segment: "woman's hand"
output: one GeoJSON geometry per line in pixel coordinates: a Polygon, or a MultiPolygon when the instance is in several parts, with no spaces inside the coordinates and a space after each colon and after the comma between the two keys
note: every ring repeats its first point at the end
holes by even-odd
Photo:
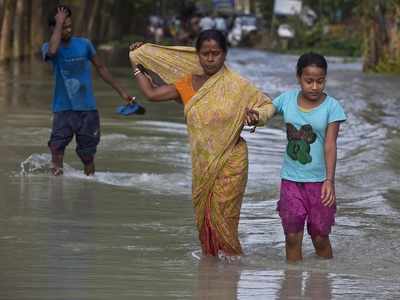
{"type": "Polygon", "coordinates": [[[244,125],[251,126],[257,125],[259,120],[259,112],[255,110],[247,108],[246,109],[245,113],[246,113],[244,125]]]}
{"type": "Polygon", "coordinates": [[[146,43],[141,41],[139,42],[135,42],[130,45],[129,48],[130,51],[133,51],[145,44],[146,43]]]}
{"type": "MultiPolygon", "coordinates": [[[[145,44],[145,43],[141,41],[142,42],[136,42],[132,43],[129,47],[129,51],[133,51],[137,49],[143,45],[145,44]]],[[[137,62],[136,61],[132,60],[132,63],[134,63],[136,66],[137,62]]],[[[130,58],[132,59],[132,57],[130,58]]]]}
{"type": "Polygon", "coordinates": [[[331,207],[336,203],[335,187],[333,181],[328,179],[329,180],[325,180],[322,186],[321,197],[321,201],[324,206],[331,207]]]}

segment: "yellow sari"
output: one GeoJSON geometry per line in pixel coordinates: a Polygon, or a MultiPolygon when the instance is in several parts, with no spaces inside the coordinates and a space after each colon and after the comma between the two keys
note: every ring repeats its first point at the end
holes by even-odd
{"type": "MultiPolygon", "coordinates": [[[[207,255],[217,255],[221,251],[226,255],[241,255],[242,251],[238,236],[238,228],[241,205],[247,182],[248,165],[247,146],[245,141],[240,136],[245,118],[245,109],[250,108],[258,111],[260,119],[259,125],[263,125],[275,113],[270,99],[246,80],[224,66],[223,68],[206,81],[185,106],[184,110],[191,150],[192,166],[192,199],[195,211],[196,221],[203,252],[207,255]]],[[[188,74],[203,74],[195,49],[190,47],[166,47],[150,44],[146,44],[130,53],[130,59],[155,73],[166,83],[171,84],[188,74]]]]}

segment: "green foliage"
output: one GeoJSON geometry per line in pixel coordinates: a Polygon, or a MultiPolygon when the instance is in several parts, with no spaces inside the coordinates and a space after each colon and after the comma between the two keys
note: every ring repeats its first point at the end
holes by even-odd
{"type": "Polygon", "coordinates": [[[256,1],[262,15],[266,24],[271,24],[273,13],[273,11],[274,1],[256,0],[258,1],[256,1]]]}
{"type": "Polygon", "coordinates": [[[364,0],[303,0],[303,4],[308,6],[316,12],[319,16],[323,16],[327,19],[330,24],[340,22],[347,18],[351,16],[354,9],[360,2],[364,2],[364,0]]]}
{"type": "Polygon", "coordinates": [[[290,51],[296,50],[294,51],[301,52],[310,49],[314,51],[317,51],[325,55],[357,57],[361,55],[361,47],[362,35],[360,31],[356,29],[348,29],[347,26],[341,25],[329,25],[327,19],[323,19],[319,21],[312,27],[308,27],[296,17],[288,18],[288,24],[295,29],[295,38],[290,42],[289,47],[290,51]]]}
{"type": "Polygon", "coordinates": [[[381,59],[378,64],[374,69],[373,71],[380,73],[393,74],[400,74],[400,57],[394,60],[389,59],[386,57],[385,57],[381,59]]]}

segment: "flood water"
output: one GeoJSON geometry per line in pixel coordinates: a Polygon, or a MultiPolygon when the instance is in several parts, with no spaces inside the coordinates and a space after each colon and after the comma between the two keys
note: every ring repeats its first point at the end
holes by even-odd
{"type": "MultiPolygon", "coordinates": [[[[50,158],[47,147],[51,123],[50,103],[53,89],[52,74],[49,66],[36,60],[0,67],[0,299],[14,300],[35,299],[45,300],[64,299],[346,299],[400,299],[400,114],[399,77],[363,74],[359,62],[348,63],[332,58],[329,62],[328,93],[340,100],[348,116],[348,121],[343,124],[338,142],[337,190],[338,213],[331,237],[335,257],[328,261],[316,259],[309,236],[304,239],[304,262],[293,265],[285,263],[284,238],[276,208],[279,191],[279,172],[285,146],[285,132],[281,119],[277,117],[265,128],[258,128],[255,134],[242,133],[248,143],[250,160],[249,181],[242,209],[240,225],[240,237],[246,254],[239,264],[229,264],[212,260],[197,260],[200,248],[194,223],[191,195],[191,179],[190,158],[182,107],[174,103],[155,104],[141,101],[147,108],[147,115],[123,117],[115,114],[115,108],[122,103],[117,94],[96,76],[94,86],[101,118],[102,138],[96,159],[97,173],[93,178],[84,177],[72,142],[67,151],[64,177],[49,177],[50,158]]],[[[294,68],[297,57],[246,50],[231,50],[228,61],[230,66],[251,80],[272,96],[296,86],[294,68]]],[[[113,64],[112,73],[130,91],[138,95],[127,61],[123,56],[123,60],[113,64]]]]}

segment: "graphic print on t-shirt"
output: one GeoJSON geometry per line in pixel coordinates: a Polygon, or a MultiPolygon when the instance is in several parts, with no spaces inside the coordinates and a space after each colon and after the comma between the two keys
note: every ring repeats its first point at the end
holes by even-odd
{"type": "Polygon", "coordinates": [[[85,97],[86,88],[84,84],[78,79],[85,70],[85,57],[74,57],[72,58],[67,58],[63,60],[62,64],[61,73],[64,79],[66,89],[68,96],[71,100],[75,98],[80,99],[85,97]]]}
{"type": "Polygon", "coordinates": [[[298,161],[302,164],[306,164],[311,162],[312,158],[310,154],[310,145],[315,142],[317,136],[314,132],[312,126],[309,124],[304,125],[298,130],[293,124],[288,123],[286,124],[287,130],[287,136],[288,142],[286,151],[290,158],[298,161]]]}

